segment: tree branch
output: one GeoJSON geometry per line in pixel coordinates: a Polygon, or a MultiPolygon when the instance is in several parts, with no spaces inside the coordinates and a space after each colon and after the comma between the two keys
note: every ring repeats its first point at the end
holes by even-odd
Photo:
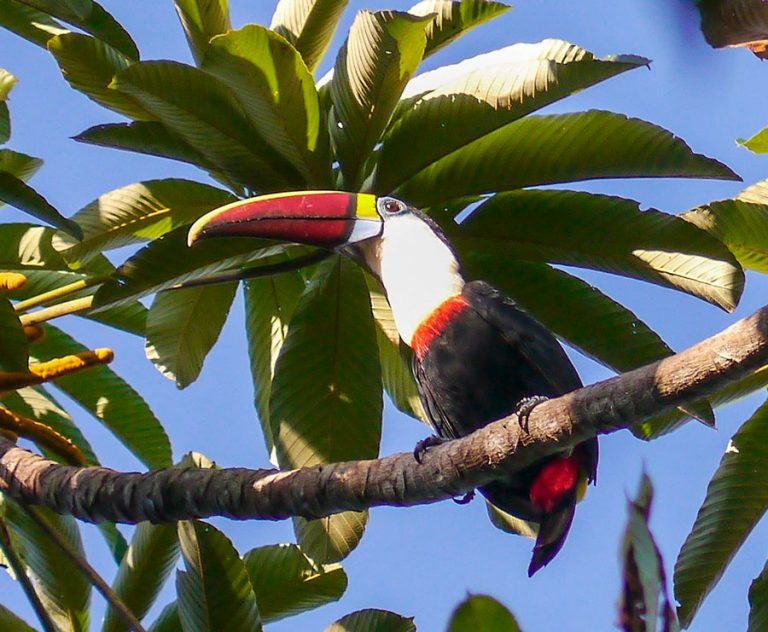
{"type": "Polygon", "coordinates": [[[46,505],[56,511],[90,521],[137,522],[147,520],[158,522],[219,515],[237,519],[282,519],[292,516],[316,518],[347,510],[356,510],[383,505],[407,506],[434,502],[463,493],[526,466],[540,458],[598,434],[608,434],[687,402],[710,394],[768,363],[768,306],[718,334],[674,356],[540,404],[530,414],[527,431],[522,430],[515,415],[496,421],[468,436],[430,449],[419,465],[410,452],[372,460],[328,464],[281,472],[275,470],[174,468],[143,473],[121,473],[102,467],[79,468],[57,464],[15,446],[12,442],[0,436],[0,489],[22,503],[46,505]]]}

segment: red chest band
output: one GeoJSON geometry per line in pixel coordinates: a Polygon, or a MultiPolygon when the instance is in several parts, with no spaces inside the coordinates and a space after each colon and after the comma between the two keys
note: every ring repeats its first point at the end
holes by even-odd
{"type": "Polygon", "coordinates": [[[449,322],[464,310],[468,305],[466,299],[461,295],[456,295],[446,300],[442,303],[426,318],[419,324],[414,333],[411,340],[411,346],[416,354],[417,358],[422,358],[432,342],[445,328],[449,322]]]}

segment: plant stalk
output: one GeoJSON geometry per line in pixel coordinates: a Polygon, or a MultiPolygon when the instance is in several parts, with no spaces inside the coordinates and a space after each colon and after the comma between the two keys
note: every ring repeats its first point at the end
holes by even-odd
{"type": "Polygon", "coordinates": [[[41,323],[59,317],[84,311],[91,307],[94,299],[93,295],[75,299],[22,315],[19,320],[23,326],[41,323]]]}
{"type": "Polygon", "coordinates": [[[25,300],[15,303],[14,308],[17,312],[24,311],[37,306],[69,295],[80,290],[100,284],[106,280],[107,276],[97,276],[83,279],[37,295],[25,300]]]}

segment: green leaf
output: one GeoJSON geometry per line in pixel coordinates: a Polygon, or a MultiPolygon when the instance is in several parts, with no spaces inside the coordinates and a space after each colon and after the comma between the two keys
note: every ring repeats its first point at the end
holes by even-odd
{"type": "Polygon", "coordinates": [[[48,49],[56,60],[64,77],[72,88],[84,94],[90,99],[106,108],[132,118],[149,119],[154,118],[137,100],[110,87],[115,76],[130,66],[135,60],[123,54],[100,40],[79,33],[69,33],[52,38],[48,43],[48,49]]]}
{"type": "MultiPolygon", "coordinates": [[[[71,417],[44,387],[39,386],[21,388],[15,391],[4,393],[0,399],[10,410],[44,424],[48,426],[74,443],[84,455],[88,465],[98,465],[99,461],[95,455],[90,444],[73,421],[71,417]]],[[[61,461],[60,457],[41,447],[48,458],[61,461]]]]}
{"type": "Polygon", "coordinates": [[[211,525],[197,521],[183,521],[178,523],[178,535],[186,571],[177,573],[178,613],[185,632],[239,632],[259,632],[262,628],[255,595],[243,562],[229,539],[211,525]]]}
{"type": "Polygon", "coordinates": [[[431,55],[457,39],[471,29],[504,13],[513,7],[491,0],[422,0],[408,10],[410,14],[425,17],[435,13],[434,21],[426,29],[427,42],[424,57],[431,55]]]}
{"type": "Polygon", "coordinates": [[[41,195],[22,180],[10,173],[0,170],[0,202],[4,202],[36,218],[46,222],[57,228],[61,229],[77,238],[81,237],[82,233],[78,225],[71,220],[66,218],[41,195]]]}
{"type": "MultiPolygon", "coordinates": [[[[90,585],[81,572],[39,526],[29,516],[19,505],[4,495],[0,501],[4,508],[7,527],[18,544],[21,557],[28,569],[28,573],[35,581],[36,590],[53,621],[63,630],[88,630],[88,607],[90,599],[90,585]]],[[[72,517],[58,515],[44,507],[36,507],[35,511],[81,556],[85,555],[76,521],[72,517]]]]}
{"type": "Polygon", "coordinates": [[[97,527],[109,549],[116,564],[121,564],[128,549],[128,544],[125,538],[114,523],[105,522],[97,524],[97,527]]]}
{"type": "Polygon", "coordinates": [[[448,632],[520,632],[520,628],[511,612],[494,598],[484,595],[471,595],[454,610],[448,628],[448,632]]]}
{"type": "Polygon", "coordinates": [[[98,309],[138,298],[147,294],[163,290],[183,282],[201,278],[265,257],[282,252],[283,248],[270,242],[248,238],[204,241],[190,248],[186,245],[188,228],[184,226],[174,230],[151,242],[126,261],[118,270],[117,278],[103,285],[95,294],[94,305],[98,309]]]}
{"type": "Polygon", "coordinates": [[[734,256],[720,241],[688,222],[655,210],[640,211],[638,202],[621,198],[565,190],[527,190],[507,192],[488,199],[462,225],[448,220],[441,223],[460,254],[483,253],[528,260],[568,264],[616,273],[684,291],[730,311],[735,307],[743,289],[744,274],[734,256]],[[603,239],[609,233],[612,239],[603,239]]]}
{"type": "Polygon", "coordinates": [[[280,34],[292,44],[301,55],[310,72],[314,71],[321,60],[330,44],[337,27],[341,15],[349,0],[279,0],[271,21],[270,28],[280,34]]]}
{"type": "Polygon", "coordinates": [[[737,142],[748,149],[756,153],[765,154],[763,153],[768,153],[768,126],[748,139],[737,139],[737,142]]]}
{"type": "Polygon", "coordinates": [[[39,46],[45,48],[49,39],[55,36],[69,32],[63,25],[46,14],[36,10],[17,0],[0,0],[0,26],[39,46]]]}
{"type": "Polygon", "coordinates": [[[10,116],[6,101],[9,93],[17,81],[16,77],[4,69],[0,68],[0,144],[7,142],[10,138],[11,132],[10,116]]]}
{"type": "Polygon", "coordinates": [[[210,40],[217,35],[225,33],[232,28],[229,13],[228,0],[175,0],[176,9],[183,28],[191,51],[195,60],[199,65],[207,51],[210,40]]]}
{"type": "Polygon", "coordinates": [[[157,238],[181,226],[188,225],[208,211],[235,201],[234,195],[209,185],[188,180],[170,178],[139,182],[105,193],[76,213],[72,218],[83,230],[83,240],[79,242],[54,240],[54,244],[69,261],[80,261],[103,251],[157,238]]]}
{"type": "Polygon", "coordinates": [[[427,419],[412,371],[412,351],[401,339],[395,324],[391,308],[381,287],[372,277],[366,276],[369,289],[372,311],[376,325],[376,330],[383,385],[394,405],[403,412],[426,423],[427,419]]]}
{"type": "Polygon", "coordinates": [[[742,265],[764,273],[768,272],[768,194],[768,180],[749,187],[746,194],[748,199],[761,201],[748,202],[741,199],[741,195],[735,199],[716,201],[694,209],[680,216],[712,234],[728,246],[742,265]]]}
{"type": "Polygon", "coordinates": [[[14,372],[28,372],[28,342],[17,313],[8,299],[0,296],[0,340],[2,340],[2,354],[0,354],[0,370],[14,372]]]}
{"type": "Polygon", "coordinates": [[[0,101],[6,101],[11,90],[14,87],[18,80],[13,74],[4,69],[0,68],[0,101]]]}
{"type": "Polygon", "coordinates": [[[243,559],[256,596],[262,621],[267,623],[297,614],[340,599],[346,589],[348,581],[346,574],[339,564],[317,565],[302,553],[301,549],[295,545],[282,544],[261,547],[253,549],[246,554],[243,559]]]}
{"type": "MultiPolygon", "coordinates": [[[[141,396],[107,366],[100,365],[83,372],[56,378],[55,385],[105,425],[109,431],[140,460],[150,468],[167,467],[171,462],[171,447],[164,429],[141,396]]],[[[46,337],[35,344],[32,351],[35,360],[45,360],[83,351],[85,347],[57,328],[45,324],[46,337]]]]}
{"type": "Polygon", "coordinates": [[[423,57],[426,41],[425,30],[433,17],[422,18],[399,12],[372,12],[364,10],[358,13],[350,30],[348,38],[338,54],[330,87],[333,106],[330,118],[330,127],[346,190],[357,190],[364,177],[364,165],[386,126],[405,86],[423,57]]]}
{"type": "Polygon", "coordinates": [[[412,617],[405,617],[389,611],[374,609],[364,609],[348,614],[325,628],[325,632],[415,632],[416,628],[412,617]]]}
{"type": "Polygon", "coordinates": [[[0,171],[9,173],[26,182],[43,164],[43,160],[31,156],[8,149],[0,149],[0,171]]]}
{"type": "Polygon", "coordinates": [[[98,4],[90,1],[89,11],[84,15],[72,10],[70,2],[62,2],[58,0],[18,0],[30,7],[75,26],[97,38],[131,59],[139,60],[139,52],[130,36],[117,21],[98,4]]]}
{"type": "Polygon", "coordinates": [[[649,64],[646,58],[631,56],[610,56],[604,59],[595,57],[591,52],[561,40],[549,39],[536,44],[517,44],[471,58],[454,65],[442,67],[418,76],[409,83],[405,93],[411,97],[401,101],[396,113],[396,120],[384,136],[376,173],[375,192],[389,192],[432,164],[470,145],[475,141],[530,113],[578,91],[622,73],[649,64]]]}
{"type": "Polygon", "coordinates": [[[178,609],[178,604],[174,601],[166,606],[162,611],[156,620],[149,629],[149,632],[184,632],[179,618],[178,609]]]}
{"type": "Polygon", "coordinates": [[[37,225],[21,223],[0,224],[0,268],[6,271],[44,270],[68,270],[67,264],[61,255],[55,250],[51,244],[54,233],[52,229],[37,225]]]}
{"type": "Polygon", "coordinates": [[[147,356],[162,374],[175,381],[178,388],[182,389],[196,380],[200,373],[206,356],[217,340],[228,315],[237,287],[237,282],[227,283],[162,292],[157,295],[150,309],[147,321],[145,351],[147,356]]]}
{"type": "Polygon", "coordinates": [[[19,617],[0,604],[0,628],[6,632],[35,632],[35,629],[19,617]]]}
{"type": "Polygon", "coordinates": [[[253,127],[268,144],[295,168],[312,188],[326,188],[332,186],[328,131],[320,112],[318,96],[314,80],[297,51],[281,36],[259,25],[252,24],[215,38],[212,42],[202,64],[203,69],[221,79],[234,93],[253,127]]]}
{"type": "Polygon", "coordinates": [[[768,628],[768,564],[763,569],[759,576],[752,583],[748,592],[750,607],[748,626],[747,632],[760,632],[768,628]]]}
{"type": "MultiPolygon", "coordinates": [[[[139,619],[143,618],[157,598],[159,593],[176,564],[179,552],[177,529],[175,524],[152,524],[145,522],[138,525],[135,531],[129,548],[118,569],[113,585],[113,589],[117,595],[139,619]]],[[[128,624],[109,606],[105,616],[102,632],[129,632],[128,624]]]]}
{"type": "Polygon", "coordinates": [[[313,520],[308,520],[299,517],[293,518],[293,528],[298,542],[303,552],[319,564],[327,564],[339,562],[348,556],[356,547],[362,538],[368,519],[368,513],[347,511],[324,518],[313,520]]]}
{"type": "Polygon", "coordinates": [[[762,405],[731,439],[719,466],[708,486],[706,497],[699,511],[691,532],[684,543],[676,562],[674,576],[675,594],[680,605],[678,612],[682,626],[687,627],[706,597],[719,580],[733,557],[768,507],[768,444],[766,440],[768,417],[768,403],[762,405]]]}
{"type": "Polygon", "coordinates": [[[258,192],[266,192],[301,188],[303,180],[291,165],[272,149],[250,124],[241,106],[224,83],[202,70],[176,62],[164,61],[135,63],[119,74],[111,85],[121,92],[134,98],[173,133],[181,138],[220,170],[237,182],[258,192]]]}
{"type": "Polygon", "coordinates": [[[691,151],[687,144],[664,129],[644,121],[605,111],[592,110],[585,112],[544,116],[529,116],[509,124],[468,144],[424,169],[397,188],[395,194],[418,206],[431,206],[452,198],[539,185],[595,179],[635,177],[696,177],[735,180],[739,177],[723,164],[691,151]]]}
{"type": "MultiPolygon", "coordinates": [[[[302,467],[314,464],[376,457],[380,440],[382,407],[380,370],[377,358],[376,336],[368,292],[362,270],[346,258],[335,257],[320,265],[311,283],[295,310],[275,367],[270,399],[270,420],[277,462],[282,469],[302,467]]],[[[321,563],[337,561],[356,546],[365,523],[365,515],[348,512],[317,521],[294,520],[294,527],[303,550],[313,559],[321,563]]]]}
{"type": "Polygon", "coordinates": [[[254,391],[254,403],[268,450],[272,460],[277,461],[273,454],[274,445],[269,417],[269,402],[275,365],[288,330],[288,324],[305,288],[305,283],[300,271],[294,270],[289,272],[258,279],[250,279],[244,284],[245,307],[245,325],[254,391]]]}
{"type": "Polygon", "coordinates": [[[623,566],[623,588],[619,606],[620,624],[624,629],[640,632],[656,632],[660,618],[663,623],[663,631],[678,631],[675,615],[669,599],[662,559],[648,525],[653,494],[653,489],[649,478],[644,472],[636,499],[628,501],[628,520],[624,535],[621,554],[623,566]]]}

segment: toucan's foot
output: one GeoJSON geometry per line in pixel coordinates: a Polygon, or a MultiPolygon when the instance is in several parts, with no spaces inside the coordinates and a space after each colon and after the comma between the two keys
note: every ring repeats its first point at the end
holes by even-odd
{"type": "Polygon", "coordinates": [[[414,459],[420,464],[421,464],[423,456],[429,448],[440,445],[448,440],[436,435],[432,435],[422,440],[418,441],[414,448],[413,453],[414,459]]]}
{"type": "Polygon", "coordinates": [[[475,491],[473,490],[468,491],[463,497],[459,498],[452,498],[453,502],[459,505],[465,505],[472,501],[475,495],[475,491]]]}
{"type": "Polygon", "coordinates": [[[549,399],[548,397],[541,395],[524,398],[518,402],[514,412],[517,414],[520,427],[523,431],[528,432],[528,421],[531,413],[535,407],[549,399]]]}

